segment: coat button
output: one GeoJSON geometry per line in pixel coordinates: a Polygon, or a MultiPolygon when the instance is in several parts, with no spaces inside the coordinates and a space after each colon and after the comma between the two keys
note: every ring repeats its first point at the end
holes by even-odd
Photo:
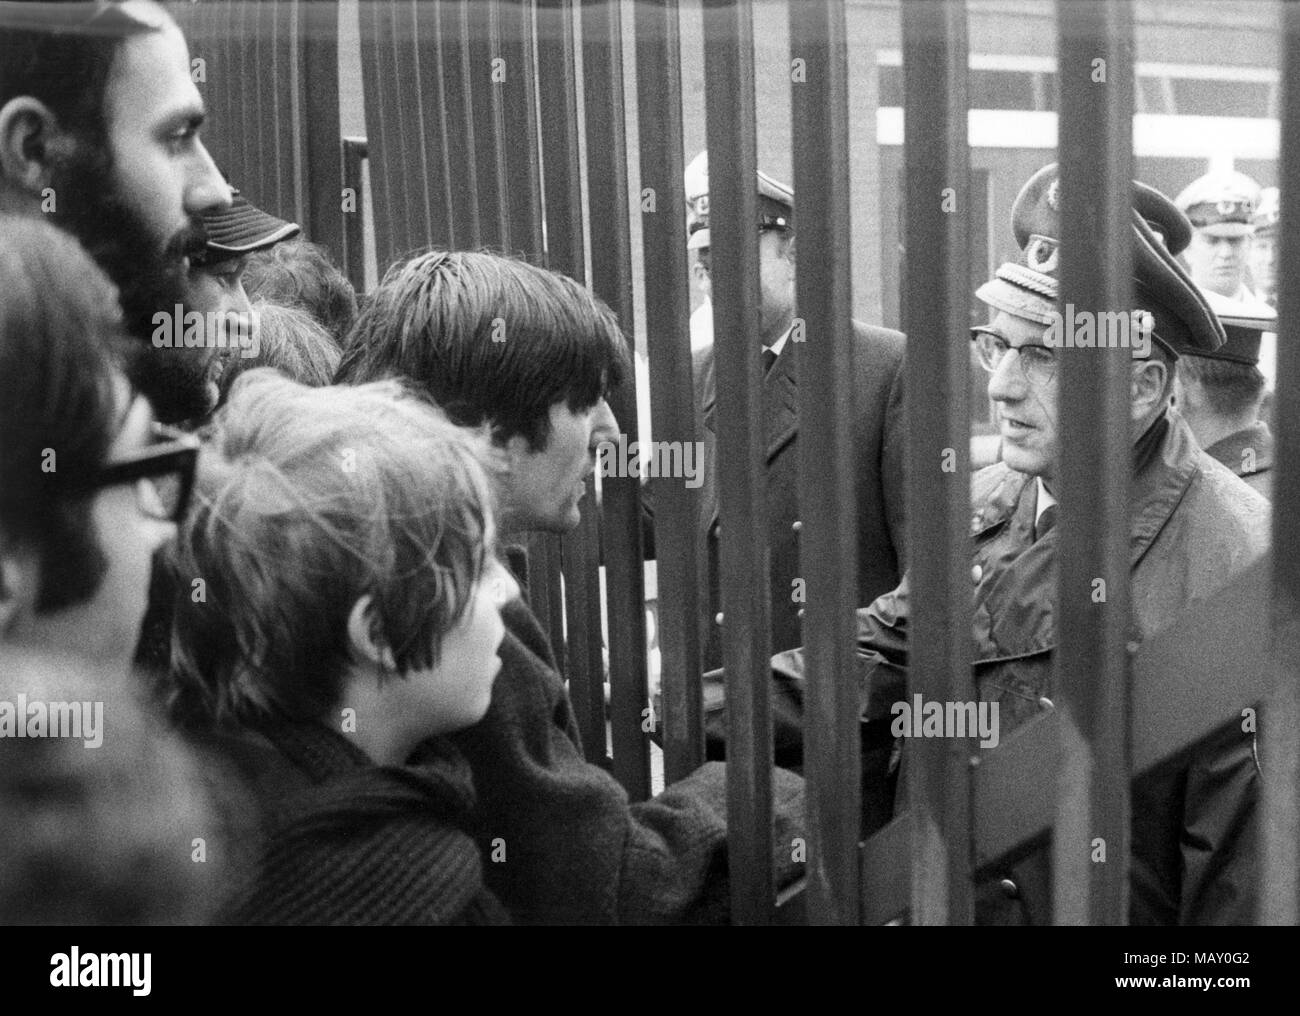
{"type": "Polygon", "coordinates": [[[983,577],[983,570],[981,565],[977,564],[972,567],[971,574],[974,584],[978,585],[983,577]]]}
{"type": "Polygon", "coordinates": [[[802,522],[797,520],[792,525],[792,530],[796,533],[800,533],[802,529],[802,522]]]}
{"type": "Polygon", "coordinates": [[[797,618],[801,620],[804,618],[805,611],[804,608],[800,608],[797,612],[797,618]]]}
{"type": "Polygon", "coordinates": [[[999,886],[1004,896],[1010,899],[1016,899],[1019,895],[1019,890],[1017,885],[1012,879],[1003,877],[999,882],[999,886]]]}
{"type": "Polygon", "coordinates": [[[1039,698],[1038,703],[1041,708],[1045,710],[1054,710],[1054,703],[1049,697],[1044,696],[1039,698]]]}
{"type": "Polygon", "coordinates": [[[715,623],[720,626],[723,624],[724,615],[723,612],[718,612],[715,617],[715,623]]]}

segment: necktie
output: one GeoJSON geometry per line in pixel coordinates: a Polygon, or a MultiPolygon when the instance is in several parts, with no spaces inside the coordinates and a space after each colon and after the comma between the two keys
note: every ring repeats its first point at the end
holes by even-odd
{"type": "Polygon", "coordinates": [[[772,368],[777,358],[778,354],[769,348],[763,350],[762,357],[764,376],[768,374],[772,368]]]}
{"type": "Polygon", "coordinates": [[[1043,510],[1035,525],[1035,541],[1037,541],[1047,534],[1056,525],[1058,510],[1058,505],[1051,505],[1043,510]]]}

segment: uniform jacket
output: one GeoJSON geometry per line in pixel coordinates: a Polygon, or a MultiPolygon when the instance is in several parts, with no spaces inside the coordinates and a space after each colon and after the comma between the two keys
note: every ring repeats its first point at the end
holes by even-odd
{"type": "MultiPolygon", "coordinates": [[[[449,737],[471,762],[479,801],[466,822],[484,852],[486,882],[519,922],[551,924],[698,923],[726,922],[729,912],[726,847],[726,767],[710,762],[651,800],[631,804],[619,781],[584,758],[574,713],[547,638],[534,615],[521,600],[502,609],[507,632],[500,651],[503,667],[495,682],[488,714],[479,724],[449,737]]],[[[789,772],[776,769],[773,784],[778,885],[803,874],[791,861],[791,840],[803,834],[803,781],[789,772]]]]}
{"type": "MultiPolygon", "coordinates": [[[[1131,924],[1244,923],[1252,922],[1255,840],[1251,820],[1259,789],[1253,734],[1225,735],[1158,773],[1135,780],[1133,795],[1131,924]]],[[[1153,460],[1133,479],[1130,537],[1132,623],[1131,647],[1170,625],[1185,607],[1214,593],[1266,549],[1270,528],[1269,503],[1199,448],[1184,420],[1171,410],[1168,429],[1153,460]]],[[[1033,541],[1037,484],[999,462],[973,477],[972,572],[976,650],[973,668],[979,698],[999,703],[1001,738],[1044,709],[1054,697],[1052,655],[1057,640],[1054,614],[1056,530],[1033,541]]],[[[858,613],[860,685],[866,747],[876,739],[869,733],[889,724],[892,703],[906,700],[908,588],[905,582],[858,613]]],[[[982,923],[1050,923],[1050,884],[1047,852],[1043,850],[977,886],[977,920],[982,923]]],[[[775,657],[773,711],[778,725],[802,722],[803,651],[795,650],[775,657]]],[[[879,769],[863,776],[878,786],[889,774],[879,769]]],[[[864,750],[864,757],[879,761],[881,753],[864,750]]]]}
{"type": "MultiPolygon", "coordinates": [[[[904,336],[900,333],[853,322],[856,387],[852,428],[856,458],[859,543],[858,556],[859,602],[867,602],[897,585],[904,567],[904,477],[903,368],[904,336]]],[[[818,496],[818,489],[800,489],[798,477],[798,402],[795,343],[788,340],[763,382],[762,395],[770,565],[772,651],[802,645],[799,615],[802,604],[793,600],[793,579],[800,577],[799,542],[800,502],[818,496]]],[[[719,579],[719,500],[715,417],[717,396],[713,345],[695,357],[695,379],[704,428],[704,472],[700,499],[702,528],[706,537],[709,567],[708,639],[705,666],[721,666],[721,631],[713,619],[722,610],[719,579]]]]}
{"type": "Polygon", "coordinates": [[[1222,439],[1205,450],[1211,456],[1226,466],[1267,499],[1272,501],[1272,485],[1274,457],[1274,439],[1266,423],[1258,421],[1250,427],[1222,439]]]}

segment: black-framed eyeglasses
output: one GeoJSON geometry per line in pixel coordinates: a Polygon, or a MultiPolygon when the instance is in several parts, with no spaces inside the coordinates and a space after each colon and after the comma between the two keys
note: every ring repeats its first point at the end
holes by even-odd
{"type": "Polygon", "coordinates": [[[988,373],[995,372],[1008,352],[1016,351],[1022,372],[1028,381],[1035,384],[1044,384],[1052,380],[1056,372],[1057,360],[1055,349],[1042,344],[1028,344],[1012,347],[1001,334],[987,327],[974,327],[971,332],[981,364],[988,373]]]}
{"type": "Polygon", "coordinates": [[[119,460],[104,464],[96,484],[98,488],[132,483],[139,511],[150,518],[179,523],[186,513],[193,487],[196,463],[200,443],[194,436],[163,424],[155,423],[151,426],[152,443],[119,460]]]}

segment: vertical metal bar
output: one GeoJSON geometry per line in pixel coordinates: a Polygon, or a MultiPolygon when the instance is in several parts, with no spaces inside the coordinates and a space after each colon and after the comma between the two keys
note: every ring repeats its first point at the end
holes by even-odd
{"type": "MultiPolygon", "coordinates": [[[[592,288],[616,313],[627,337],[631,355],[634,330],[620,4],[606,0],[584,0],[581,12],[591,243],[598,255],[592,258],[592,288]]],[[[614,773],[635,801],[650,795],[649,741],[643,728],[643,711],[649,707],[640,494],[638,477],[602,477],[604,556],[606,577],[611,685],[611,721],[614,752],[614,773]]],[[[611,394],[611,407],[630,443],[637,438],[636,386],[632,377],[611,394]]]]}
{"type": "Polygon", "coordinates": [[[261,99],[264,122],[270,138],[271,165],[267,171],[273,179],[275,186],[266,199],[274,209],[300,223],[304,222],[306,210],[295,185],[295,168],[299,163],[298,122],[304,118],[301,113],[295,118],[294,75],[295,32],[297,0],[279,0],[270,10],[269,25],[262,25],[269,38],[261,99]]]}
{"type": "MultiPolygon", "coordinates": [[[[1296,638],[1300,607],[1300,518],[1295,511],[1273,511],[1273,644],[1280,679],[1261,719],[1261,754],[1267,777],[1262,783],[1263,856],[1260,917],[1263,923],[1285,926],[1300,923],[1300,734],[1300,639],[1296,638]]],[[[1300,505],[1300,350],[1297,346],[1295,322],[1300,319],[1300,286],[1289,282],[1290,274],[1282,271],[1278,276],[1279,322],[1275,407],[1277,472],[1274,489],[1274,506],[1300,505]]],[[[1300,127],[1300,7],[1285,3],[1281,9],[1283,36],[1283,80],[1281,173],[1282,235],[1279,264],[1294,265],[1300,257],[1300,127]]]]}
{"type": "MultiPolygon", "coordinates": [[[[679,8],[676,0],[638,4],[635,24],[641,183],[652,204],[642,218],[651,404],[656,440],[679,442],[684,450],[697,442],[689,329],[690,303],[686,243],[679,8]]],[[[671,782],[689,774],[704,761],[701,666],[699,559],[697,543],[698,497],[680,478],[655,478],[656,548],[659,588],[659,626],[666,781],[671,782]]]]}
{"type": "MultiPolygon", "coordinates": [[[[546,229],[546,266],[585,283],[585,257],[580,176],[574,0],[541,0],[537,12],[537,66],[546,229]]],[[[587,760],[604,764],[606,753],[602,611],[599,588],[599,529],[593,480],[589,480],[578,529],[562,538],[561,556],[565,583],[565,609],[567,629],[565,670],[587,760]]]]}
{"type": "MultiPolygon", "coordinates": [[[[1129,622],[1128,497],[1131,469],[1129,406],[1130,351],[1125,348],[1069,348],[1060,349],[1059,457],[1060,545],[1056,623],[1058,646],[1055,663],[1063,742],[1062,786],[1053,846],[1055,922],[1121,924],[1127,922],[1129,850],[1129,706],[1126,644],[1129,622]],[[1099,846],[1104,846],[1106,864],[1091,861],[1099,846]]],[[[1057,0],[1058,60],[1060,71],[1061,308],[1093,313],[1132,308],[1132,6],[1121,0],[1057,0]]]]}
{"type": "MultiPolygon", "coordinates": [[[[502,126],[502,157],[504,169],[504,207],[512,248],[534,263],[543,261],[541,169],[536,106],[533,0],[501,0],[497,13],[496,58],[500,60],[500,81],[494,76],[494,92],[502,126]]],[[[547,631],[562,671],[567,654],[560,577],[560,550],[557,538],[540,532],[529,537],[530,569],[530,599],[547,631]]]]}
{"type": "Polygon", "coordinates": [[[392,224],[399,249],[404,252],[427,246],[431,233],[428,211],[429,207],[421,96],[409,83],[418,79],[415,57],[415,3],[411,0],[392,0],[384,5],[388,10],[385,44],[388,58],[381,72],[381,83],[392,111],[392,129],[390,144],[393,161],[387,178],[400,196],[400,211],[392,224]]]}
{"type": "Polygon", "coordinates": [[[384,3],[362,3],[360,7],[360,41],[362,57],[362,77],[376,254],[378,265],[388,265],[404,248],[400,238],[396,236],[400,211],[397,201],[394,164],[397,153],[391,150],[393,144],[391,120],[393,115],[390,109],[385,84],[387,57],[385,41],[388,37],[384,3]]]}
{"type": "Polygon", "coordinates": [[[849,183],[848,67],[844,0],[790,6],[791,60],[801,60],[805,78],[792,84],[793,161],[799,247],[819,255],[804,260],[797,271],[797,309],[808,339],[796,346],[799,383],[800,564],[807,595],[803,628],[807,669],[804,740],[809,834],[812,838],[808,864],[807,911],[809,923],[857,925],[859,914],[860,745],[855,651],[858,555],[853,437],[842,422],[852,419],[855,378],[851,340],[852,291],[849,183]]]}
{"type": "Polygon", "coordinates": [[[343,142],[344,174],[342,183],[355,197],[355,206],[343,220],[343,261],[346,275],[358,294],[365,292],[365,276],[363,163],[367,160],[368,146],[365,138],[347,137],[343,142]]]}
{"type": "Polygon", "coordinates": [[[311,239],[327,248],[337,260],[344,257],[344,216],[341,198],[343,184],[339,121],[338,33],[339,10],[337,0],[300,4],[299,32],[304,124],[303,174],[306,178],[303,224],[311,239]]]}
{"type": "Polygon", "coordinates": [[[478,168],[473,142],[467,15],[464,2],[454,0],[437,4],[438,65],[444,97],[441,120],[451,212],[451,242],[459,249],[474,249],[482,244],[478,200],[478,168]]]}
{"type": "Polygon", "coordinates": [[[507,215],[508,199],[504,191],[505,169],[503,149],[505,142],[498,90],[494,75],[499,74],[498,25],[500,0],[472,0],[464,5],[466,50],[471,119],[472,141],[480,183],[477,194],[479,207],[480,244],[499,250],[509,250],[511,244],[507,215]]]}
{"type": "Polygon", "coordinates": [[[759,318],[753,19],[751,0],[709,0],[704,7],[706,121],[710,166],[710,218],[717,389],[720,517],[723,521],[720,549],[724,660],[728,714],[728,833],[733,923],[769,924],[773,916],[774,891],[771,775],[773,756],[770,692],[769,553],[767,534],[758,348],[759,318]]]}
{"type": "MultiPolygon", "coordinates": [[[[911,554],[912,629],[909,633],[909,695],[920,694],[925,702],[975,700],[971,675],[972,629],[968,539],[969,499],[969,350],[966,340],[971,276],[967,259],[970,194],[967,140],[967,26],[963,3],[920,4],[902,6],[907,214],[904,323],[908,338],[905,369],[908,452],[907,545],[926,552],[911,554]]],[[[971,739],[919,739],[908,741],[908,801],[913,823],[913,921],[918,924],[971,924],[969,770],[971,739]]]]}
{"type": "Polygon", "coordinates": [[[450,177],[453,171],[447,148],[446,135],[447,104],[440,50],[440,4],[423,0],[413,5],[414,29],[413,36],[414,56],[422,135],[421,147],[424,161],[425,193],[428,204],[428,244],[435,247],[453,249],[454,227],[450,193],[450,177]]]}
{"type": "Polygon", "coordinates": [[[536,72],[533,49],[534,31],[534,0],[503,0],[500,15],[498,51],[503,62],[504,81],[498,86],[506,143],[503,147],[508,215],[513,246],[535,263],[540,263],[543,248],[541,174],[536,104],[536,72]]]}

